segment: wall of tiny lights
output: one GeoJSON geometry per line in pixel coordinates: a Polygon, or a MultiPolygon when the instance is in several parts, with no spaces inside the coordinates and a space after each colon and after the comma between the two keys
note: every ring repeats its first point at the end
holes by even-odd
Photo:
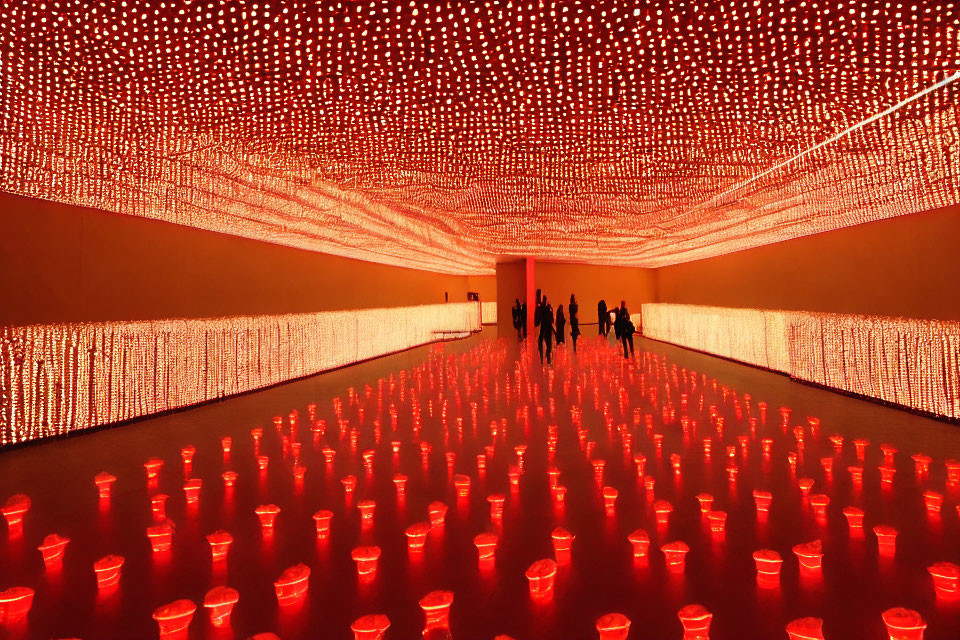
{"type": "Polygon", "coordinates": [[[0,327],[0,446],[17,443],[122,421],[229,396],[390,353],[443,338],[479,330],[481,321],[479,303],[468,302],[406,307],[267,316],[242,316],[225,318],[67,324],[0,327]]]}
{"type": "Polygon", "coordinates": [[[497,301],[481,301],[481,318],[483,324],[496,324],[497,320],[497,301]]]}
{"type": "Polygon", "coordinates": [[[743,309],[657,303],[642,305],[644,336],[786,373],[795,378],[952,418],[960,418],[960,322],[956,322],[788,311],[743,309]]]}
{"type": "Polygon", "coordinates": [[[960,33],[956,1],[864,2],[845,0],[660,0],[650,2],[553,0],[459,3],[446,1],[187,0],[54,0],[44,3],[6,3],[0,10],[0,190],[380,262],[452,273],[491,274],[498,253],[654,268],[960,202],[960,33]]]}

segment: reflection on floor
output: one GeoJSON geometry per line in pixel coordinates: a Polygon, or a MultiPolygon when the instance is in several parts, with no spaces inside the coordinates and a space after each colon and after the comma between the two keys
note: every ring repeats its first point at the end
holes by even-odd
{"type": "Polygon", "coordinates": [[[960,434],[957,427],[791,382],[788,378],[642,339],[633,365],[609,345],[583,339],[577,356],[561,347],[550,370],[514,345],[492,341],[489,330],[480,336],[399,354],[239,398],[110,430],[0,453],[0,501],[6,501],[7,534],[0,536],[0,614],[5,637],[106,639],[168,637],[241,639],[268,632],[283,639],[375,637],[407,639],[420,635],[485,640],[503,634],[518,639],[659,638],[818,638],[818,618],[826,639],[878,639],[894,627],[926,623],[926,639],[955,639],[960,628],[956,565],[960,560],[960,466],[960,434]]]}

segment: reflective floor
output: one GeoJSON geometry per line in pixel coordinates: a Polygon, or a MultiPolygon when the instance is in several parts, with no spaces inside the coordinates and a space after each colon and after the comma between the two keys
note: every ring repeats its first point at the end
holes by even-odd
{"type": "Polygon", "coordinates": [[[0,638],[157,638],[154,610],[182,598],[197,604],[188,638],[244,638],[267,631],[286,639],[351,639],[351,623],[369,613],[388,617],[387,640],[420,637],[425,618],[419,599],[438,588],[454,593],[449,625],[454,638],[488,640],[504,633],[518,640],[598,638],[597,618],[616,611],[632,621],[628,638],[681,639],[680,607],[698,603],[711,613],[710,639],[786,638],[785,624],[806,615],[823,619],[824,637],[847,640],[887,638],[882,612],[896,606],[916,610],[926,622],[926,639],[960,638],[960,599],[936,590],[928,567],[937,562],[960,563],[959,486],[948,481],[945,460],[960,459],[960,430],[951,425],[792,382],[781,376],[640,338],[634,367],[609,346],[584,338],[577,358],[560,348],[549,380],[537,359],[495,339],[491,329],[469,339],[414,350],[208,406],[78,437],[0,452],[0,503],[19,493],[31,499],[20,530],[0,527],[0,590],[22,585],[36,591],[26,619],[0,627],[0,638]],[[311,568],[306,595],[281,608],[274,585],[285,569],[300,563],[311,568]],[[216,628],[203,604],[206,593],[221,584],[240,593],[227,627],[216,628]],[[538,559],[560,560],[551,594],[533,598],[526,570],[538,559]],[[430,520],[429,504],[448,505],[444,525],[430,527],[422,553],[408,550],[407,527],[430,520]],[[117,586],[98,589],[93,565],[108,554],[125,558],[117,586]],[[38,546],[51,533],[69,538],[61,564],[46,568],[38,546]],[[800,570],[794,545],[821,540],[822,570],[800,570]],[[382,550],[375,572],[361,579],[351,551],[374,544],[382,550]],[[755,550],[775,550],[782,560],[780,575],[758,580],[755,550]],[[166,522],[174,527],[171,549],[155,553],[145,532],[166,522]],[[233,538],[225,561],[214,562],[206,535],[223,530],[233,538]],[[727,513],[724,532],[712,532],[697,494],[713,496],[712,510],[727,513]],[[475,536],[492,532],[497,540],[494,562],[479,562],[475,536]],[[662,546],[679,540],[689,547],[683,566],[669,567],[662,546]],[[881,483],[882,443],[896,448],[893,482],[881,483]],[[271,536],[264,533],[254,509],[271,504],[280,507],[271,536]],[[569,558],[555,551],[551,533],[559,526],[574,535],[569,558]],[[628,536],[642,528],[651,541],[646,557],[636,557],[628,536]],[[101,471],[116,477],[109,499],[100,499],[93,477],[101,471]],[[878,547],[877,524],[897,529],[896,550],[878,547]],[[333,512],[328,537],[318,537],[314,515],[319,509],[333,512]],[[164,462],[154,487],[147,482],[144,463],[155,456],[164,462]],[[944,497],[939,515],[928,512],[922,492],[931,490],[944,497]],[[197,503],[186,504],[186,477],[201,480],[197,503]],[[863,526],[851,528],[843,511],[850,506],[863,510],[863,526]],[[151,495],[167,494],[165,519],[151,511],[151,495]],[[503,518],[491,518],[490,494],[504,495],[503,518]],[[769,512],[757,511],[754,490],[772,494],[769,512]],[[357,504],[375,500],[373,520],[364,525],[357,504]],[[929,473],[918,475],[912,454],[930,455],[929,473]],[[657,524],[656,501],[670,503],[666,523],[657,524]],[[566,494],[560,503],[551,487],[551,467],[566,494]],[[469,478],[469,496],[458,497],[455,478],[469,478]],[[830,498],[823,517],[814,513],[817,494],[830,498]],[[405,497],[398,497],[394,476],[407,475],[405,497]],[[196,448],[191,469],[185,469],[181,449],[196,448]],[[604,506],[604,487],[618,490],[611,509],[604,506]],[[861,464],[853,440],[869,439],[861,464]],[[222,473],[236,471],[236,486],[226,489],[222,473]],[[798,486],[802,477],[815,481],[806,498],[798,486]],[[355,475],[356,489],[347,494],[342,478],[355,475]],[[229,457],[222,452],[222,437],[233,438],[229,457]],[[263,429],[258,451],[250,430],[263,429]],[[832,458],[833,474],[826,474],[822,458],[832,458]],[[332,464],[325,462],[324,448],[335,450],[332,464]],[[362,454],[374,451],[368,471],[362,454]],[[605,462],[599,479],[594,460],[605,462]]]}

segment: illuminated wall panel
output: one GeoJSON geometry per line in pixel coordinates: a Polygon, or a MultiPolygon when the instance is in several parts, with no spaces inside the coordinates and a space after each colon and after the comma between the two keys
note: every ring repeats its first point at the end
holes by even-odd
{"type": "Polygon", "coordinates": [[[960,418],[960,323],[840,314],[761,310],[665,304],[647,304],[642,309],[645,336],[783,372],[795,378],[953,418],[960,418]]]}
{"type": "Polygon", "coordinates": [[[496,324],[497,320],[497,301],[481,301],[481,315],[483,324],[496,324]]]}
{"type": "Polygon", "coordinates": [[[0,190],[139,216],[344,256],[447,273],[493,274],[498,254],[632,266],[657,267],[960,203],[960,113],[957,106],[960,48],[956,3],[936,0],[907,3],[767,0],[478,2],[350,0],[233,1],[53,0],[0,5],[0,190]]]}
{"type": "Polygon", "coordinates": [[[778,371],[788,371],[790,366],[788,345],[785,336],[785,318],[783,312],[690,305],[656,304],[643,304],[642,309],[643,332],[645,336],[733,359],[778,371]]]}
{"type": "Polygon", "coordinates": [[[40,325],[0,328],[0,445],[21,442],[135,418],[248,391],[452,336],[479,330],[481,320],[479,303],[471,302],[406,307],[267,316],[243,316],[226,318],[40,325]]]}

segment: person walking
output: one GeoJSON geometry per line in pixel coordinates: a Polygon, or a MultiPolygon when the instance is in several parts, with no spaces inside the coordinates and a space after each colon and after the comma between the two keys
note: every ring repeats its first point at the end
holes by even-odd
{"type": "Polygon", "coordinates": [[[607,312],[607,306],[605,300],[601,299],[598,303],[598,331],[600,336],[606,337],[608,329],[606,328],[609,321],[609,316],[607,312]]]}
{"type": "Polygon", "coordinates": [[[513,326],[517,332],[518,341],[522,341],[523,337],[523,329],[521,320],[522,314],[521,304],[518,298],[515,301],[515,305],[511,308],[513,326]]]}
{"type": "Polygon", "coordinates": [[[570,302],[568,306],[570,326],[574,352],[576,352],[577,339],[580,334],[578,312],[579,308],[574,294],[571,294],[570,298],[570,302]]]}
{"type": "Polygon", "coordinates": [[[630,317],[630,314],[626,306],[625,301],[622,300],[619,308],[617,314],[616,324],[619,325],[616,330],[620,341],[622,342],[624,353],[624,358],[631,358],[634,354],[634,346],[633,335],[635,332],[635,328],[630,317]],[[629,347],[629,356],[628,353],[628,345],[629,347]]]}
{"type": "Polygon", "coordinates": [[[556,330],[555,332],[557,345],[565,344],[565,332],[566,318],[565,318],[563,305],[559,305],[556,314],[556,330]]]}
{"type": "Polygon", "coordinates": [[[538,348],[542,365],[545,349],[546,353],[547,364],[551,364],[551,358],[552,344],[554,332],[554,311],[544,295],[535,320],[539,325],[539,331],[538,348]]]}

